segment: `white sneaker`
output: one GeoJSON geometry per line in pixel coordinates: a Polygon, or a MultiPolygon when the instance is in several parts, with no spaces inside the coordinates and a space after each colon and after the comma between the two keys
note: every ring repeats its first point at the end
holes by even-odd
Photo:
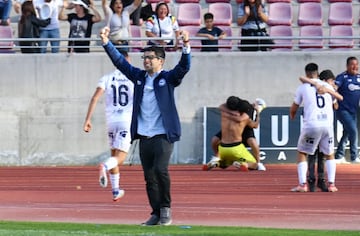
{"type": "Polygon", "coordinates": [[[352,164],[360,164],[360,159],[358,156],[356,159],[351,161],[352,164]]]}
{"type": "Polygon", "coordinates": [[[258,165],[258,170],[261,171],[266,171],[266,166],[265,168],[264,164],[259,162],[258,165]]]}
{"type": "Polygon", "coordinates": [[[339,159],[335,159],[335,162],[338,164],[349,164],[349,162],[344,158],[346,157],[343,157],[339,159]]]}

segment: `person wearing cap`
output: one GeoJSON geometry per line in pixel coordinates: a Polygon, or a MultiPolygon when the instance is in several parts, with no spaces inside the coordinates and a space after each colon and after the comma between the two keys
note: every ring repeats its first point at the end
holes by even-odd
{"type": "MultiPolygon", "coordinates": [[[[64,21],[68,21],[70,24],[69,38],[83,39],[91,37],[93,24],[101,21],[101,17],[99,12],[94,8],[93,0],[87,1],[89,0],[76,0],[72,1],[73,6],[74,4],[75,13],[65,14],[65,9],[61,8],[59,15],[59,19],[64,21]],[[88,13],[90,8],[94,14],[88,13]]],[[[68,44],[69,47],[67,52],[86,53],[90,52],[89,46],[90,42],[89,40],[73,41],[70,40],[68,44]]]]}
{"type": "Polygon", "coordinates": [[[130,14],[134,12],[141,4],[141,0],[134,0],[133,3],[125,7],[124,8],[123,4],[121,0],[111,0],[110,5],[108,5],[107,0],[102,0],[102,6],[105,16],[106,26],[110,28],[110,39],[113,44],[119,49],[129,51],[128,42],[125,38],[131,37],[130,30],[130,14]]]}
{"type": "Polygon", "coordinates": [[[181,126],[175,102],[174,89],[179,86],[190,69],[191,61],[189,38],[189,34],[186,30],[181,33],[184,48],[183,46],[181,58],[177,65],[171,70],[164,70],[165,55],[165,51],[163,47],[154,46],[148,47],[143,50],[143,63],[144,69],[137,68],[127,62],[114,46],[109,39],[110,28],[105,27],[100,34],[104,48],[114,65],[134,83],[134,89],[133,112],[131,124],[131,140],[139,139],[139,152],[145,180],[148,199],[152,210],[150,218],[142,224],[146,226],[155,225],[170,225],[172,221],[171,208],[170,177],[168,169],[171,155],[174,147],[174,143],[180,139],[181,133],[181,126]]]}

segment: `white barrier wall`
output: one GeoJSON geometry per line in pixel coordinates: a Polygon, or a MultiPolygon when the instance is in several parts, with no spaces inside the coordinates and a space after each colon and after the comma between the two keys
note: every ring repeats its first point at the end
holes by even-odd
{"type": "MultiPolygon", "coordinates": [[[[93,129],[91,133],[83,133],[82,127],[89,101],[101,76],[114,68],[105,53],[97,53],[70,55],[62,53],[44,55],[0,54],[0,165],[94,165],[109,154],[104,118],[104,105],[102,99],[97,107],[93,119],[93,129]]],[[[304,74],[304,65],[310,62],[318,63],[320,69],[331,69],[336,75],[345,69],[347,56],[360,56],[358,51],[344,51],[342,52],[318,52],[314,53],[292,52],[267,52],[200,53],[193,53],[191,69],[176,93],[178,110],[182,124],[182,137],[175,147],[172,163],[201,163],[203,156],[203,121],[202,108],[206,106],[215,107],[224,102],[229,95],[236,95],[254,102],[257,97],[264,98],[269,106],[290,106],[295,89],[299,85],[298,76],[304,74]]],[[[167,53],[166,69],[172,68],[179,59],[180,53],[167,53]]],[[[142,67],[141,53],[132,53],[131,57],[134,65],[142,67]]]]}

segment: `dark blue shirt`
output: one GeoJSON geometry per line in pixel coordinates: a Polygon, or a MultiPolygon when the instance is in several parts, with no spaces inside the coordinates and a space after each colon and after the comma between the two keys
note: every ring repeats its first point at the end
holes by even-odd
{"type": "Polygon", "coordinates": [[[352,75],[348,74],[347,72],[343,72],[336,77],[335,83],[338,87],[338,92],[344,97],[343,101],[338,101],[339,105],[338,111],[339,110],[345,110],[353,114],[356,114],[359,106],[360,94],[360,74],[352,75]]]}

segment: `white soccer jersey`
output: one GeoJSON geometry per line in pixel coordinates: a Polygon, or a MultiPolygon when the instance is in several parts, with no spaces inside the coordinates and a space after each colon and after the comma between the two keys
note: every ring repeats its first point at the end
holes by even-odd
{"type": "Polygon", "coordinates": [[[105,101],[106,109],[105,107],[106,115],[106,120],[108,125],[112,123],[128,121],[131,122],[132,111],[133,105],[133,93],[134,87],[132,82],[124,75],[118,70],[116,70],[113,72],[103,76],[99,81],[98,86],[99,87],[105,90],[105,101]]]}
{"type": "MultiPolygon", "coordinates": [[[[331,127],[333,124],[333,97],[328,93],[322,94],[318,94],[316,88],[310,84],[306,83],[300,85],[296,91],[294,102],[299,105],[304,104],[303,124],[303,128],[320,127],[331,127]]],[[[318,83],[327,87],[333,89],[329,84],[325,82],[318,79],[313,79],[318,83]]]]}

